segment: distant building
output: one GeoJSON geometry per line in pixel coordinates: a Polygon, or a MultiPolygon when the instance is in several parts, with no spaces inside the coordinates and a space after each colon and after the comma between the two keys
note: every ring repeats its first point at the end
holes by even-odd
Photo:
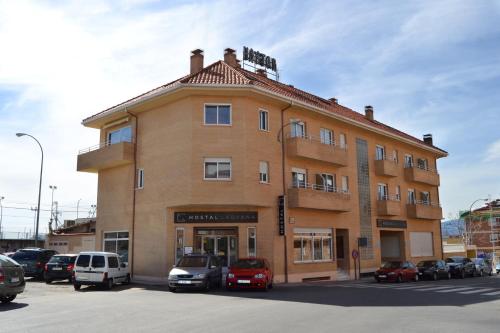
{"type": "Polygon", "coordinates": [[[74,220],[65,220],[63,227],[53,231],[52,233],[47,235],[46,247],[49,249],[55,250],[61,253],[78,253],[82,251],[92,251],[96,248],[95,244],[96,218],[81,218],[74,220]]]}

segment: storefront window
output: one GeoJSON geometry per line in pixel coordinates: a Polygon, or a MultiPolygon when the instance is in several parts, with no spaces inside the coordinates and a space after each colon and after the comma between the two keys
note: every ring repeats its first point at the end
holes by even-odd
{"type": "Polygon", "coordinates": [[[248,256],[251,257],[256,257],[256,228],[254,227],[249,227],[248,230],[248,256]]]}
{"type": "Polygon", "coordinates": [[[175,263],[177,263],[180,258],[184,255],[184,229],[182,228],[177,228],[176,231],[176,244],[175,259],[175,263]]]}
{"type": "Polygon", "coordinates": [[[113,253],[117,253],[120,257],[121,261],[128,263],[129,259],[128,258],[129,236],[129,232],[104,232],[104,251],[113,253]]]}
{"type": "Polygon", "coordinates": [[[333,259],[332,248],[333,244],[332,237],[332,233],[331,229],[296,229],[294,232],[294,262],[301,262],[329,261],[333,259]]]}

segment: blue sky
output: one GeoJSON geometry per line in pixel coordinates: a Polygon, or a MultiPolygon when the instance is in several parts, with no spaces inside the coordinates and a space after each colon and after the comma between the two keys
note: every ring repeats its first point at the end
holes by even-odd
{"type": "MultiPolygon", "coordinates": [[[[500,111],[500,1],[156,1],[0,1],[0,157],[0,192],[5,207],[28,208],[36,204],[39,161],[39,148],[28,138],[15,138],[15,132],[28,132],[41,140],[45,151],[45,168],[41,208],[50,209],[50,185],[58,185],[54,198],[63,209],[62,218],[73,218],[80,198],[80,214],[85,215],[96,199],[96,175],[75,172],[77,150],[98,143],[98,132],[80,125],[82,119],[140,93],[185,75],[189,69],[189,51],[198,48],[205,49],[205,64],[222,59],[224,47],[235,48],[241,58],[242,45],[247,45],[277,58],[281,80],[326,98],[337,97],[340,103],[359,111],[366,105],[374,105],[376,119],[421,138],[423,134],[433,133],[435,144],[449,152],[450,156],[438,162],[442,184],[440,193],[445,219],[454,216],[480,197],[500,197],[500,111]]],[[[4,230],[21,231],[32,229],[33,213],[25,209],[4,208],[4,230]]],[[[49,212],[41,213],[42,230],[46,228],[49,212]]]]}

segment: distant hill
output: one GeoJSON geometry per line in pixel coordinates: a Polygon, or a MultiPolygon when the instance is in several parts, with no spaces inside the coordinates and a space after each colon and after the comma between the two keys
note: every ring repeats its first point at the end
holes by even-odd
{"type": "Polygon", "coordinates": [[[453,219],[455,220],[450,220],[442,222],[441,225],[442,233],[443,237],[458,236],[462,235],[461,234],[461,230],[465,229],[464,228],[464,224],[463,220],[453,219]]]}

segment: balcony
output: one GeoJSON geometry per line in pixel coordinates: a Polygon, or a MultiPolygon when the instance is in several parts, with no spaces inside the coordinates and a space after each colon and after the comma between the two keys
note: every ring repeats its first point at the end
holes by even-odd
{"type": "Polygon", "coordinates": [[[379,160],[375,160],[375,174],[378,176],[383,176],[396,177],[398,174],[398,165],[395,160],[389,159],[383,159],[379,160]]]}
{"type": "Polygon", "coordinates": [[[291,157],[300,157],[330,163],[339,166],[347,166],[347,151],[345,147],[337,146],[334,141],[330,144],[326,144],[317,139],[310,136],[305,136],[303,137],[288,137],[286,144],[287,154],[291,157]]]}
{"type": "Polygon", "coordinates": [[[411,166],[409,167],[405,167],[405,179],[410,182],[417,182],[430,185],[436,186],[440,186],[440,179],[439,175],[436,170],[428,168],[427,169],[411,166]]]}
{"type": "Polygon", "coordinates": [[[134,159],[134,142],[120,142],[112,144],[106,142],[95,146],[81,150],[80,150],[77,161],[77,171],[88,172],[97,172],[100,170],[124,165],[133,163],[134,159]]]}
{"type": "Polygon", "coordinates": [[[392,197],[386,197],[384,198],[378,198],[377,203],[377,215],[382,216],[397,216],[401,215],[401,203],[399,199],[400,198],[392,197]]]}
{"type": "Polygon", "coordinates": [[[407,214],[408,218],[421,219],[438,220],[442,220],[442,209],[439,204],[433,203],[424,203],[419,201],[415,204],[407,204],[407,214]]]}
{"type": "Polygon", "coordinates": [[[347,212],[351,211],[350,202],[350,193],[342,193],[335,188],[331,187],[326,189],[321,185],[299,183],[301,184],[294,184],[288,191],[288,204],[289,208],[304,208],[324,210],[328,210],[338,212],[347,212]]]}

